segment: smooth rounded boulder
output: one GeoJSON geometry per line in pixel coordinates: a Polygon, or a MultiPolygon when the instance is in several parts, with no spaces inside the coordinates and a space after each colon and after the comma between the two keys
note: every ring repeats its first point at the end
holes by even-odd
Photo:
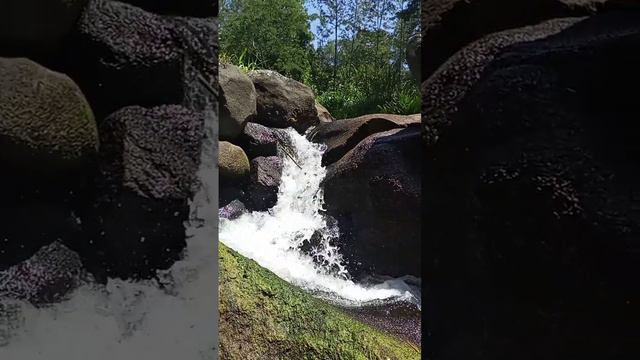
{"type": "Polygon", "coordinates": [[[18,167],[26,167],[36,171],[58,171],[62,168],[77,166],[96,153],[98,145],[98,135],[93,113],[83,94],[76,84],[66,75],[49,70],[28,59],[20,58],[12,59],[0,57],[0,89],[2,101],[0,103],[0,135],[2,139],[0,143],[0,160],[18,167]]]}
{"type": "Polygon", "coordinates": [[[72,210],[74,203],[82,199],[86,191],[89,178],[95,166],[95,160],[99,144],[97,128],[91,109],[77,85],[67,76],[47,69],[30,60],[19,58],[9,59],[0,57],[0,141],[0,162],[3,172],[0,182],[0,194],[3,200],[3,206],[0,210],[3,225],[0,229],[0,270],[13,265],[31,256],[42,246],[59,239],[66,239],[78,235],[79,228],[72,210]]]}
{"type": "Polygon", "coordinates": [[[327,148],[323,154],[322,165],[327,166],[337,161],[366,138],[373,134],[399,128],[404,128],[412,126],[420,126],[421,121],[420,114],[406,115],[380,114],[371,114],[349,119],[345,119],[328,123],[322,124],[314,129],[309,135],[310,138],[313,142],[325,144],[327,148]]]}
{"type": "MultiPolygon", "coordinates": [[[[640,12],[612,12],[569,23],[542,36],[548,23],[499,34],[510,42],[490,56],[482,56],[482,46],[472,45],[467,57],[448,62],[434,77],[448,72],[448,80],[442,79],[441,104],[452,100],[445,95],[463,83],[466,91],[447,107],[447,115],[426,113],[428,138],[425,149],[423,199],[425,203],[424,238],[428,239],[425,265],[430,277],[431,306],[429,332],[435,336],[434,357],[495,359],[500,358],[612,358],[638,355],[634,339],[639,338],[640,307],[636,305],[640,290],[632,275],[640,272],[638,200],[637,184],[640,179],[639,147],[635,138],[640,114],[635,94],[628,90],[640,83],[640,12]],[[460,66],[479,58],[484,60],[471,67],[460,66]]],[[[426,93],[427,102],[436,101],[433,94],[426,93]]]]}
{"type": "Polygon", "coordinates": [[[319,122],[318,114],[315,105],[315,99],[313,91],[307,86],[299,82],[284,76],[272,70],[256,70],[248,72],[248,75],[253,82],[257,93],[257,117],[256,122],[269,127],[280,128],[294,127],[299,133],[304,133],[309,127],[317,125],[319,122]]]}
{"type": "Polygon", "coordinates": [[[236,66],[229,64],[221,64],[219,67],[219,83],[220,93],[219,106],[220,118],[219,135],[221,140],[234,140],[242,133],[244,128],[247,123],[255,118],[257,113],[256,106],[256,91],[251,79],[236,66]]]}
{"type": "Polygon", "coordinates": [[[225,141],[221,141],[219,144],[219,149],[218,162],[220,178],[222,184],[231,183],[238,181],[241,181],[249,175],[250,169],[250,165],[249,160],[243,149],[241,147],[225,141]]]}

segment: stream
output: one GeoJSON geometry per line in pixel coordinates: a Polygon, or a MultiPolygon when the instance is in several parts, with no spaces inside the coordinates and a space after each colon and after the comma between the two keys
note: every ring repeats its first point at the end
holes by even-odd
{"type": "Polygon", "coordinates": [[[324,145],[311,142],[291,128],[284,130],[290,139],[293,154],[296,159],[285,157],[276,206],[265,212],[248,212],[233,220],[221,218],[219,228],[219,240],[244,256],[250,258],[288,282],[305,290],[311,294],[341,307],[356,317],[379,328],[409,339],[420,339],[415,333],[420,326],[420,279],[408,277],[388,279],[369,279],[365,283],[353,281],[345,267],[343,259],[335,242],[339,235],[339,228],[322,214],[324,205],[321,183],[327,172],[321,164],[324,145]],[[403,325],[396,326],[398,331],[388,328],[394,320],[393,309],[404,309],[411,314],[408,321],[400,321],[411,329],[402,329],[403,325]],[[312,251],[301,251],[313,238],[312,251]],[[403,334],[414,332],[407,336],[403,334]]]}

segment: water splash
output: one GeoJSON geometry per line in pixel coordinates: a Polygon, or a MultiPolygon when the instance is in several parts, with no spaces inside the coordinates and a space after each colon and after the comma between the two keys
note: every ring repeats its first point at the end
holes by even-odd
{"type": "Polygon", "coordinates": [[[279,187],[277,204],[266,212],[248,212],[233,220],[220,219],[220,229],[219,238],[221,242],[243,255],[254,260],[283,279],[316,295],[344,306],[358,306],[374,302],[403,300],[415,303],[419,306],[420,298],[417,288],[403,279],[390,279],[367,285],[354,283],[350,278],[341,255],[334,243],[340,233],[337,226],[328,222],[322,214],[324,203],[322,190],[320,185],[326,174],[326,169],[321,165],[322,155],[325,149],[323,145],[312,143],[292,129],[284,130],[291,140],[291,144],[297,160],[285,156],[281,183],[279,187]],[[300,250],[306,247],[309,251],[300,250]]]}

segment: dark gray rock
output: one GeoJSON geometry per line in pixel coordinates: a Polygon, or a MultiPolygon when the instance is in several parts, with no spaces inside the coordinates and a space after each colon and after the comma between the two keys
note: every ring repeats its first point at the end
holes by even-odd
{"type": "MultiPolygon", "coordinates": [[[[640,290],[632,274],[640,273],[640,218],[637,213],[640,154],[637,140],[639,112],[635,93],[628,90],[640,83],[640,12],[611,12],[569,24],[544,34],[549,24],[504,32],[489,38],[512,39],[490,56],[483,55],[483,40],[465,50],[469,56],[448,63],[434,75],[449,73],[448,80],[441,79],[440,103],[447,104],[446,115],[427,112],[427,138],[423,178],[424,227],[426,273],[430,274],[428,317],[434,358],[501,359],[634,358],[640,355],[633,339],[639,339],[640,308],[636,303],[640,290]],[[466,90],[452,102],[447,94],[461,84],[466,90]],[[463,64],[482,59],[472,72],[463,64]]],[[[433,103],[434,93],[426,93],[428,102],[433,103]]]]}
{"type": "Polygon", "coordinates": [[[256,115],[256,92],[253,83],[249,77],[236,66],[229,64],[221,64],[219,76],[219,85],[221,93],[220,100],[220,139],[225,140],[234,140],[242,133],[244,128],[248,121],[255,119],[256,115]]]}
{"type": "Polygon", "coordinates": [[[411,126],[420,126],[420,114],[408,115],[378,114],[372,114],[350,119],[345,119],[319,125],[309,135],[312,141],[324,144],[328,147],[323,154],[322,165],[327,166],[337,161],[367,137],[376,133],[398,128],[403,128],[411,126]]]}
{"type": "Polygon", "coordinates": [[[608,0],[523,0],[519,1],[505,0],[424,0],[421,9],[422,50],[424,54],[422,58],[421,77],[422,81],[426,80],[444,63],[455,53],[467,45],[485,36],[495,32],[537,24],[543,21],[556,18],[588,16],[597,12],[608,0]]]}
{"type": "Polygon", "coordinates": [[[281,134],[278,129],[272,129],[259,124],[250,122],[246,126],[238,141],[250,159],[260,156],[266,157],[279,155],[278,154],[279,139],[285,134],[281,134]]]}
{"type": "Polygon", "coordinates": [[[277,201],[278,190],[282,174],[283,166],[283,162],[281,158],[276,156],[270,156],[268,157],[258,157],[251,160],[251,170],[249,182],[247,186],[247,197],[246,201],[248,209],[256,211],[264,211],[274,206],[277,201]]]}
{"type": "Polygon", "coordinates": [[[299,133],[304,133],[309,127],[317,125],[319,122],[318,114],[315,106],[315,97],[312,90],[308,86],[270,70],[256,70],[248,73],[254,84],[257,94],[257,109],[258,113],[256,122],[269,127],[280,128],[294,127],[299,133]]]}
{"type": "Polygon", "coordinates": [[[421,175],[420,168],[421,130],[419,126],[402,129],[396,129],[373,134],[362,141],[339,160],[328,167],[327,175],[323,183],[327,214],[337,220],[341,229],[340,247],[351,273],[357,276],[363,274],[373,274],[395,276],[412,275],[421,276],[421,242],[420,233],[421,175]]]}
{"type": "Polygon", "coordinates": [[[245,206],[240,200],[234,200],[229,203],[223,207],[219,208],[219,217],[222,218],[232,220],[239,218],[242,214],[246,212],[247,210],[245,206]]]}
{"type": "MultiPolygon", "coordinates": [[[[199,83],[198,74],[212,85],[217,69],[217,27],[214,19],[199,19],[158,16],[131,5],[109,0],[93,0],[86,7],[67,42],[63,54],[55,66],[73,78],[80,86],[92,105],[98,120],[123,107],[134,105],[150,107],[166,104],[181,104],[189,107],[193,96],[190,88],[199,83]]],[[[210,86],[215,90],[218,86],[210,86]]]]}
{"type": "Polygon", "coordinates": [[[84,274],[83,266],[78,255],[59,242],[54,242],[41,248],[30,258],[4,270],[0,271],[0,300],[24,300],[36,305],[42,305],[62,301],[68,293],[80,285],[84,274]]]}
{"type": "Polygon", "coordinates": [[[85,240],[74,244],[86,263],[93,267],[92,272],[102,272],[115,277],[132,278],[153,276],[155,270],[167,268],[178,258],[185,245],[184,221],[188,219],[189,209],[188,200],[193,197],[199,186],[196,175],[199,165],[204,122],[203,115],[175,105],[151,108],[127,107],[109,116],[100,127],[101,140],[100,161],[100,171],[96,178],[96,201],[84,211],[83,226],[88,234],[85,240]]]}

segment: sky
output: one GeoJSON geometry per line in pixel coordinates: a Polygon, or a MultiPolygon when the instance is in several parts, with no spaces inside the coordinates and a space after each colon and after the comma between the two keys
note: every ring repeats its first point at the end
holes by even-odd
{"type": "MultiPolygon", "coordinates": [[[[317,35],[318,31],[318,27],[320,22],[319,20],[313,20],[310,25],[312,33],[313,31],[314,37],[313,44],[314,48],[317,48],[319,44],[319,40],[317,35]]],[[[315,5],[311,4],[311,2],[307,1],[305,1],[305,7],[308,13],[311,14],[318,13],[318,10],[315,5]]]]}

